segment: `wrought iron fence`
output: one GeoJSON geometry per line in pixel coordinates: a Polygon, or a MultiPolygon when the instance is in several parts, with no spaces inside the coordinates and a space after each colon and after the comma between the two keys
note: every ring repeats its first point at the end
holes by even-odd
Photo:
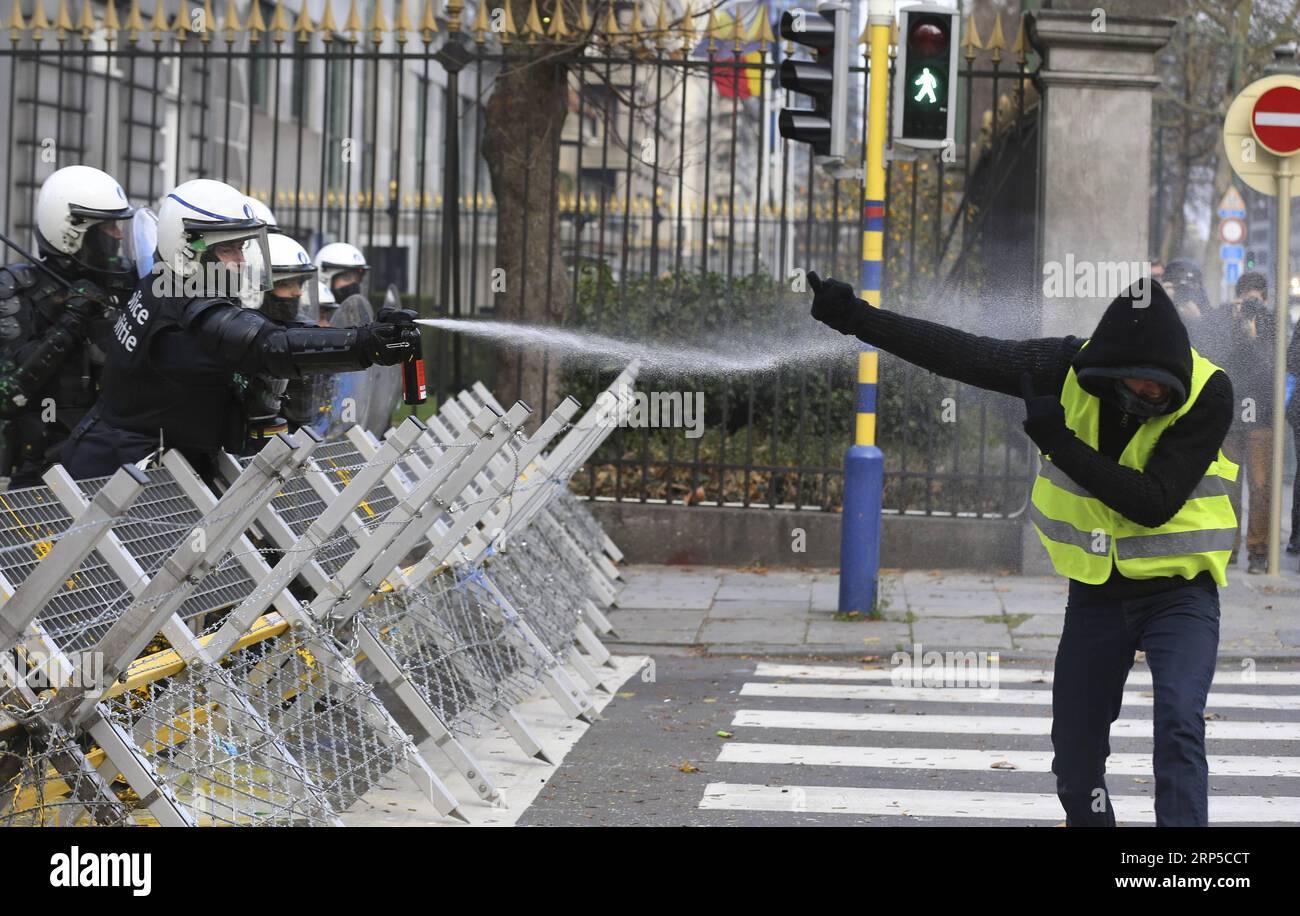
{"type": "MultiPolygon", "coordinates": [[[[861,260],[861,183],[828,179],[800,146],[776,136],[776,113],[787,101],[775,78],[784,48],[772,33],[781,5],[775,0],[736,4],[486,0],[467,9],[460,0],[429,0],[416,12],[402,0],[276,2],[229,0],[222,10],[162,1],[152,13],[89,0],[74,18],[65,0],[11,0],[7,41],[0,40],[0,85],[7,85],[10,117],[0,124],[4,225],[30,234],[35,190],[53,168],[79,162],[101,167],[118,177],[134,203],[152,206],[173,183],[200,176],[224,179],[274,207],[283,229],[313,250],[326,241],[349,240],[367,251],[376,290],[394,282],[424,316],[542,318],[611,335],[690,339],[702,345],[735,327],[784,329],[805,318],[807,294],[791,288],[796,268],[856,278],[861,260]],[[501,155],[502,118],[489,110],[495,95],[524,71],[555,86],[565,109],[555,132],[519,135],[520,191],[501,155]]],[[[885,305],[975,329],[1033,326],[1037,96],[1023,25],[967,18],[958,135],[947,155],[889,161],[885,305]]],[[[841,456],[852,435],[852,364],[794,365],[743,377],[644,374],[653,388],[704,393],[707,415],[703,436],[684,439],[681,430],[620,429],[575,481],[588,496],[698,504],[835,508],[839,502],[841,456]]],[[[1031,458],[1018,427],[997,402],[886,359],[882,365],[879,442],[887,457],[886,509],[899,512],[1009,514],[1021,506],[1031,458]]],[[[592,394],[609,374],[567,367],[543,351],[513,360],[473,338],[437,331],[425,341],[438,400],[483,376],[508,398],[524,393],[544,413],[566,393],[592,394]]],[[[852,68],[857,97],[865,95],[866,67],[852,68]]],[[[859,117],[851,156],[860,157],[866,128],[859,117]]]]}

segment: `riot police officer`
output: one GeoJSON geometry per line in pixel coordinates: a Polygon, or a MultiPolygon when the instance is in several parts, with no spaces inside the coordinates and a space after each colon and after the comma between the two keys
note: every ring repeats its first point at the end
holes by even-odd
{"type": "Polygon", "coordinates": [[[13,264],[0,269],[0,416],[4,421],[4,456],[0,473],[9,474],[11,488],[40,485],[43,472],[55,462],[67,436],[96,400],[104,350],[90,338],[101,338],[111,324],[110,312],[129,295],[137,279],[125,244],[122,223],[134,213],[119,183],[101,170],[79,165],[58,169],[45,180],[36,198],[35,215],[37,244],[42,265],[70,283],[72,290],[32,264],[13,264]]]}
{"type": "Polygon", "coordinates": [[[366,279],[370,269],[364,255],[356,246],[341,242],[334,242],[325,245],[318,251],[315,260],[319,278],[319,297],[324,319],[329,319],[336,309],[353,296],[364,297],[366,292],[366,279]]]}
{"type": "MultiPolygon", "coordinates": [[[[271,233],[268,237],[269,265],[269,288],[262,292],[258,307],[263,315],[285,328],[309,328],[317,325],[310,317],[319,314],[316,282],[317,270],[303,246],[286,235],[271,233]]],[[[245,402],[250,448],[256,449],[279,430],[293,430],[313,421],[310,391],[303,378],[285,379],[259,373],[250,383],[245,402]]]]}
{"type": "Polygon", "coordinates": [[[243,269],[245,248],[256,244],[264,263],[271,264],[265,227],[239,191],[221,182],[199,179],[181,184],[168,194],[158,210],[157,258],[151,276],[143,279],[121,314],[109,341],[101,399],[69,438],[64,463],[75,478],[106,476],[123,464],[141,461],[160,448],[178,448],[204,477],[214,475],[217,452],[242,450],[246,432],[242,396],[248,380],[261,372],[276,378],[297,378],[310,373],[344,371],[402,362],[419,344],[419,332],[413,323],[374,322],[353,330],[281,326],[256,310],[241,308],[239,294],[250,273],[243,269]]]}

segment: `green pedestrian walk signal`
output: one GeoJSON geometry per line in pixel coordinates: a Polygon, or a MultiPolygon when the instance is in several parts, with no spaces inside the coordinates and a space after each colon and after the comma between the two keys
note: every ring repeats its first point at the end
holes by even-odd
{"type": "Polygon", "coordinates": [[[921,149],[944,148],[954,135],[953,127],[956,110],[956,85],[958,70],[958,13],[948,8],[923,4],[900,9],[900,37],[896,67],[894,109],[894,142],[921,149]]]}

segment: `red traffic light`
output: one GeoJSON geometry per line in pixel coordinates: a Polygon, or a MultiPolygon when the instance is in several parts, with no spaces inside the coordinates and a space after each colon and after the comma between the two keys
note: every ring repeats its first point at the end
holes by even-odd
{"type": "Polygon", "coordinates": [[[922,21],[912,28],[908,37],[908,48],[924,56],[937,56],[945,52],[948,46],[948,37],[944,30],[930,22],[922,21]]]}

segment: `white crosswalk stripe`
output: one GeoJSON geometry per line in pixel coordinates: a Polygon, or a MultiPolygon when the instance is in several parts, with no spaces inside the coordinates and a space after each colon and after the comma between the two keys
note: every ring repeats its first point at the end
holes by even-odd
{"type": "MultiPolygon", "coordinates": [[[[887,667],[873,668],[859,668],[759,662],[754,677],[801,679],[824,681],[891,681],[900,676],[899,671],[887,667]]],[[[1300,671],[1258,671],[1251,667],[1241,670],[1217,670],[1213,681],[1215,685],[1300,686],[1300,671]]],[[[923,686],[932,677],[945,684],[962,679],[973,682],[982,673],[978,665],[947,665],[931,669],[923,665],[916,668],[916,678],[923,686]]],[[[1050,669],[998,666],[997,675],[999,683],[1052,683],[1053,673],[1050,669]]],[[[1152,686],[1150,671],[1132,670],[1127,679],[1126,686],[1152,686]]],[[[903,668],[904,674],[911,669],[903,668]]]]}
{"type": "MultiPolygon", "coordinates": [[[[900,683],[895,670],[761,662],[738,694],[754,701],[733,712],[731,727],[735,739],[723,745],[700,806],[703,810],[782,813],[1060,823],[1065,818],[1051,778],[1051,670],[1000,667],[997,686],[979,687],[975,669],[948,668],[943,683],[971,683],[970,687],[900,683]],[[914,778],[941,777],[944,788],[916,788],[914,778]],[[975,706],[969,715],[934,709],[936,704],[975,706]]],[[[1300,717],[1300,695],[1266,692],[1300,684],[1300,671],[1267,672],[1250,670],[1217,672],[1207,708],[1206,737],[1211,784],[1210,817],[1212,823],[1300,824],[1300,717]]],[[[1155,823],[1152,794],[1124,794],[1126,785],[1154,783],[1151,754],[1153,691],[1129,690],[1124,691],[1123,708],[1149,712],[1146,718],[1124,716],[1111,725],[1111,742],[1125,742],[1107,760],[1108,783],[1120,823],[1155,823]]],[[[1126,687],[1150,686],[1150,673],[1140,667],[1131,673],[1126,687]]]]}
{"type": "MultiPolygon", "coordinates": [[[[833,683],[746,683],[740,694],[744,696],[793,697],[797,698],[965,703],[1010,703],[1032,705],[1050,705],[1052,700],[1050,691],[1009,689],[999,686],[945,687],[864,685],[833,683]]],[[[1226,708],[1300,710],[1300,695],[1282,695],[1219,693],[1210,692],[1207,709],[1226,708]]],[[[1148,693],[1124,692],[1123,706],[1154,706],[1154,695],[1148,693]]]]}

